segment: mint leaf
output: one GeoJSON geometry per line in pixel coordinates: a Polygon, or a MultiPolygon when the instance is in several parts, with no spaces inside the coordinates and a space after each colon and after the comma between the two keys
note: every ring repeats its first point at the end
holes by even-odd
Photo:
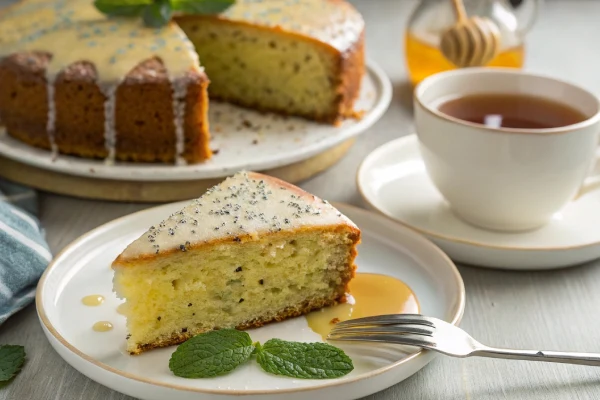
{"type": "Polygon", "coordinates": [[[265,371],[275,374],[305,379],[329,379],[344,376],[353,370],[352,360],[340,349],[325,343],[305,343],[284,341],[279,339],[271,339],[261,346],[257,346],[257,361],[265,371]]]}
{"type": "Polygon", "coordinates": [[[193,14],[216,14],[222,12],[235,3],[236,0],[94,0],[94,6],[101,12],[109,16],[142,17],[146,26],[157,28],[165,25],[170,21],[173,10],[193,14]]]}
{"type": "Polygon", "coordinates": [[[156,0],[150,5],[145,7],[142,14],[145,25],[150,27],[157,28],[163,26],[167,24],[171,18],[172,13],[172,9],[171,4],[169,0],[156,0]]]}
{"type": "Polygon", "coordinates": [[[223,375],[231,371],[249,359],[255,348],[248,333],[232,329],[223,329],[197,335],[180,345],[172,355],[169,364],[170,370],[177,376],[188,378],[205,378],[223,375]]]}
{"type": "Polygon", "coordinates": [[[217,14],[223,12],[233,4],[235,3],[235,0],[172,0],[173,10],[183,11],[184,13],[197,14],[217,14]]]}
{"type": "Polygon", "coordinates": [[[9,380],[15,376],[19,371],[25,360],[25,351],[23,346],[13,345],[0,345],[0,382],[4,382],[9,380]]]}
{"type": "Polygon", "coordinates": [[[125,16],[129,17],[141,15],[146,6],[152,4],[152,0],[95,0],[94,5],[99,11],[110,16],[125,16]]]}

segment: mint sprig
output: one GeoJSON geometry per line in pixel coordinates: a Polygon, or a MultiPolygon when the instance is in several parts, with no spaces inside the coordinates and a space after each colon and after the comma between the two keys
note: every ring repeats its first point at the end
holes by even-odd
{"type": "Polygon", "coordinates": [[[342,377],[354,369],[352,361],[341,349],[325,343],[306,343],[285,341],[278,339],[271,339],[262,346],[258,347],[257,360],[261,367],[266,371],[274,374],[306,379],[329,379],[342,377]]]}
{"type": "Polygon", "coordinates": [[[171,3],[174,10],[180,11],[191,14],[217,14],[223,12],[235,2],[235,0],[171,0],[171,3]]]}
{"type": "Polygon", "coordinates": [[[0,382],[6,382],[13,378],[20,370],[25,360],[25,351],[23,346],[13,345],[0,345],[0,382]]]}
{"type": "Polygon", "coordinates": [[[253,344],[250,337],[247,333],[233,329],[223,329],[197,335],[180,345],[172,355],[169,364],[171,371],[178,376],[188,378],[207,378],[223,375],[233,370],[255,355],[258,363],[265,371],[273,374],[304,379],[329,379],[338,378],[351,372],[354,368],[352,361],[341,349],[325,343],[309,343],[293,342],[276,339],[269,340],[263,345],[257,342],[253,344]]]}
{"type": "Polygon", "coordinates": [[[142,16],[146,26],[157,28],[162,26],[168,23],[171,18],[172,12],[172,8],[169,0],[156,0],[151,4],[144,8],[142,16]]]}
{"type": "Polygon", "coordinates": [[[154,2],[151,0],[95,0],[94,5],[99,11],[109,16],[117,16],[132,17],[141,15],[145,8],[151,5],[154,2]]]}
{"type": "Polygon", "coordinates": [[[205,378],[223,375],[231,371],[248,360],[255,349],[248,333],[230,329],[207,332],[193,337],[179,346],[172,355],[168,366],[175,375],[186,378],[205,378]]]}
{"type": "Polygon", "coordinates": [[[178,11],[188,14],[217,14],[222,12],[235,3],[235,0],[94,0],[95,7],[101,12],[109,16],[128,17],[142,17],[146,26],[155,28],[163,26],[169,22],[174,11],[178,11]]]}

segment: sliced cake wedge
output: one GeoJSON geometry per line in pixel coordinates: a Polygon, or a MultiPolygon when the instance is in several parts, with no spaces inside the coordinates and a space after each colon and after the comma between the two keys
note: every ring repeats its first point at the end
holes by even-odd
{"type": "Polygon", "coordinates": [[[348,284],[355,274],[356,245],[361,241],[358,227],[327,202],[279,179],[252,172],[240,172],[207,191],[204,195],[154,226],[127,247],[112,264],[114,272],[114,289],[119,297],[126,300],[124,308],[128,328],[127,349],[132,355],[154,348],[178,344],[199,333],[220,328],[246,329],[304,314],[313,310],[345,301],[348,284]]]}

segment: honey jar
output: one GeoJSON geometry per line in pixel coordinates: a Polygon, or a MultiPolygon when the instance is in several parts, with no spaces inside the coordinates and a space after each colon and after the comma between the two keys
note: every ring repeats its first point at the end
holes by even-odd
{"type": "MultiPolygon", "coordinates": [[[[422,0],[411,15],[405,35],[405,56],[410,82],[415,85],[425,78],[436,73],[456,68],[452,63],[445,58],[440,49],[440,40],[443,32],[456,23],[456,17],[451,0],[422,0]]],[[[525,52],[525,36],[531,27],[538,12],[540,0],[463,0],[466,12],[470,16],[487,17],[497,25],[501,34],[501,45],[497,56],[487,64],[487,66],[521,68],[524,64],[525,52]]]]}

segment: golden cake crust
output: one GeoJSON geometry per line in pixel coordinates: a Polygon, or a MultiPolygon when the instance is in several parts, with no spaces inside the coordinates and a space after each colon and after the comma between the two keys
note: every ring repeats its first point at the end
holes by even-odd
{"type": "MultiPolygon", "coordinates": [[[[172,89],[164,66],[159,59],[154,58],[143,62],[131,71],[117,89],[116,97],[115,126],[118,137],[115,156],[117,160],[148,162],[175,162],[175,130],[172,103],[172,89]]],[[[105,96],[97,85],[95,66],[86,62],[79,62],[71,65],[58,75],[55,84],[55,104],[56,110],[55,141],[61,153],[93,158],[106,158],[109,152],[105,146],[104,110],[105,96]]],[[[46,127],[48,115],[47,88],[45,69],[52,55],[40,52],[14,54],[0,61],[0,119],[6,127],[8,134],[30,145],[50,149],[49,138],[46,127]]],[[[188,85],[185,100],[186,113],[184,123],[185,148],[182,157],[191,164],[211,158],[207,113],[208,103],[207,88],[209,81],[205,74],[199,71],[189,71],[184,78],[188,85]]]]}

